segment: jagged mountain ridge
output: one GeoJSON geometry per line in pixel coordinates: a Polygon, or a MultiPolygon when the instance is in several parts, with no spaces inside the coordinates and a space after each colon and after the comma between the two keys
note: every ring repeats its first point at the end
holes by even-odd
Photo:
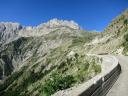
{"type": "MultiPolygon", "coordinates": [[[[17,94],[23,96],[29,94],[33,95],[36,94],[41,95],[43,91],[41,92],[40,93],[42,86],[46,83],[44,83],[46,79],[50,78],[51,75],[56,72],[57,73],[59,72],[63,78],[76,78],[77,73],[80,73],[74,71],[81,71],[84,67],[88,66],[88,63],[87,63],[83,65],[71,64],[78,62],[78,61],[82,63],[85,61],[92,63],[90,62],[92,61],[88,61],[82,57],[86,57],[84,53],[84,48],[83,46],[85,42],[92,40],[93,36],[97,36],[97,33],[93,32],[88,32],[81,30],[77,23],[72,22],[74,21],[69,21],[53,19],[48,22],[35,27],[23,27],[25,26],[20,27],[21,25],[17,23],[8,23],[6,24],[11,25],[9,29],[13,29],[12,31],[8,31],[6,30],[8,27],[1,31],[4,35],[0,35],[2,36],[10,38],[8,39],[3,39],[3,41],[0,47],[0,79],[4,81],[0,86],[0,95],[5,96],[12,94],[15,96],[17,94]],[[68,59],[69,55],[67,54],[73,55],[73,57],[69,57],[75,59],[75,61],[72,61],[72,59],[69,62],[68,59]],[[35,86],[36,87],[31,88],[31,84],[35,86]],[[11,33],[15,35],[8,35],[8,33],[11,33]],[[39,86],[39,89],[34,89],[39,86]],[[28,92],[24,91],[26,90],[30,90],[28,92]],[[43,74],[45,74],[45,77],[43,77],[43,74]],[[68,68],[69,66],[73,68],[68,68]],[[76,57],[74,57],[75,54],[76,57]],[[35,92],[38,91],[38,93],[35,92]],[[19,26],[18,28],[16,27],[19,26]],[[27,80],[27,85],[26,83],[27,80]]],[[[100,72],[100,66],[96,63],[92,66],[97,66],[99,70],[95,69],[95,67],[89,68],[90,73],[86,73],[87,74],[86,78],[83,77],[85,73],[79,75],[84,79],[78,81],[81,82],[87,79],[91,78],[100,72]]],[[[66,88],[70,85],[71,87],[70,83],[66,88]]],[[[57,88],[55,91],[58,90],[57,88]]],[[[48,93],[50,94],[54,93],[52,92],[53,93],[48,93]]]]}
{"type": "Polygon", "coordinates": [[[45,34],[48,34],[49,32],[57,30],[59,27],[59,29],[61,28],[66,30],[66,27],[76,30],[80,29],[79,25],[73,21],[61,20],[55,19],[53,19],[47,22],[48,23],[43,23],[39,25],[34,27],[30,26],[22,26],[22,25],[18,23],[6,22],[1,22],[0,25],[0,44],[2,44],[4,42],[8,42],[12,40],[16,37],[20,37],[18,36],[22,37],[37,36],[41,36],[45,34]]]}

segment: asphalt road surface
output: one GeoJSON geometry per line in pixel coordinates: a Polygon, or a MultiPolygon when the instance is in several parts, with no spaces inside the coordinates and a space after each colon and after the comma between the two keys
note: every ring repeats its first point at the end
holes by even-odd
{"type": "Polygon", "coordinates": [[[115,83],[109,91],[107,95],[105,96],[128,96],[128,57],[124,56],[117,56],[117,60],[118,59],[121,66],[122,71],[119,77],[115,83]]]}

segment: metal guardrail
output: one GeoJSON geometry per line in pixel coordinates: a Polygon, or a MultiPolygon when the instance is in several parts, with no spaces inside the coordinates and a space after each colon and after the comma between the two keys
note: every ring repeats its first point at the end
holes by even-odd
{"type": "Polygon", "coordinates": [[[104,81],[102,78],[98,80],[96,84],[91,85],[89,88],[79,95],[80,96],[105,96],[109,90],[115,82],[116,81],[118,77],[121,72],[121,68],[120,64],[117,64],[117,66],[107,74],[104,76],[104,81]]]}

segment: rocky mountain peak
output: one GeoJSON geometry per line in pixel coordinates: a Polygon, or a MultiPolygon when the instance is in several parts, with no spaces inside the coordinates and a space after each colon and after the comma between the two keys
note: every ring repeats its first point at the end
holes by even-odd
{"type": "Polygon", "coordinates": [[[49,21],[45,23],[41,24],[38,26],[39,28],[42,27],[52,28],[61,27],[68,27],[74,29],[80,29],[79,25],[75,22],[71,20],[72,21],[64,20],[60,20],[55,18],[53,19],[52,19],[49,21]]]}
{"type": "Polygon", "coordinates": [[[48,21],[48,22],[40,24],[40,25],[32,27],[33,26],[27,26],[22,29],[24,30],[21,30],[18,34],[23,37],[39,36],[46,35],[44,34],[49,34],[51,32],[58,30],[58,29],[62,31],[60,32],[74,32],[71,30],[80,30],[80,28],[78,24],[71,20],[71,21],[66,20],[52,19],[48,21]]]}
{"type": "Polygon", "coordinates": [[[4,42],[10,41],[14,39],[16,36],[18,31],[22,29],[23,28],[19,23],[5,22],[1,22],[0,25],[0,44],[2,44],[4,42]]]}
{"type": "Polygon", "coordinates": [[[12,31],[18,30],[22,29],[22,27],[19,23],[7,22],[1,22],[0,25],[0,32],[5,31],[9,32],[12,31]]]}

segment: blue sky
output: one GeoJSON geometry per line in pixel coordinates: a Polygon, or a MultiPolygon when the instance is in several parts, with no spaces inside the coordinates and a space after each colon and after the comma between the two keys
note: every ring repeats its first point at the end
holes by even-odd
{"type": "Polygon", "coordinates": [[[128,8],[128,0],[0,0],[0,22],[4,21],[5,22],[18,22],[22,24],[23,25],[30,25],[35,26],[43,22],[45,22],[49,20],[49,19],[56,18],[60,19],[73,20],[79,24],[82,27],[87,30],[93,30],[102,31],[111,21],[114,18],[122,12],[127,8],[128,8]]]}

